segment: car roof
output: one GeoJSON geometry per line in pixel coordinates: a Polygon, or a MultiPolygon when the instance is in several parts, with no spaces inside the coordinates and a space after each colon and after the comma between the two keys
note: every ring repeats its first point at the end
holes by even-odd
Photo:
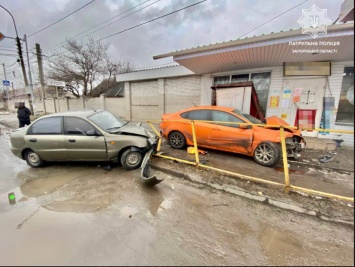
{"type": "Polygon", "coordinates": [[[215,110],[227,111],[228,112],[235,110],[235,108],[228,107],[224,106],[194,106],[196,107],[191,107],[180,111],[180,112],[184,112],[194,110],[208,109],[215,110]]]}
{"type": "Polygon", "coordinates": [[[62,112],[50,114],[43,116],[40,118],[47,117],[64,116],[74,116],[83,117],[87,117],[95,113],[103,111],[102,109],[98,110],[90,109],[82,109],[84,110],[68,111],[62,112]]]}

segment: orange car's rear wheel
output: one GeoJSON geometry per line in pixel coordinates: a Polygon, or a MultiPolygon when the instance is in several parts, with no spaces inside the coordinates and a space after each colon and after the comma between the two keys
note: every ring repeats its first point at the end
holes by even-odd
{"type": "Polygon", "coordinates": [[[183,134],[179,132],[175,131],[171,133],[170,132],[168,139],[170,146],[176,149],[180,149],[185,147],[186,143],[186,140],[183,134]]]}
{"type": "Polygon", "coordinates": [[[254,152],[254,159],[257,163],[261,165],[270,167],[275,165],[280,161],[281,157],[281,150],[279,145],[271,142],[265,142],[258,145],[254,152]]]}

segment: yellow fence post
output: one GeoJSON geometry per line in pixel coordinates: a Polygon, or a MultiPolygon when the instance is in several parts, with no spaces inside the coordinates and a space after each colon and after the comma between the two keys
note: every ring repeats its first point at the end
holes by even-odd
{"type": "Polygon", "coordinates": [[[162,139],[162,137],[160,133],[158,132],[160,131],[157,131],[153,124],[149,121],[148,122],[149,126],[151,127],[157,136],[159,136],[159,140],[157,146],[157,151],[159,152],[161,147],[162,139]]]}
{"type": "Polygon", "coordinates": [[[284,127],[282,125],[280,128],[281,141],[282,153],[284,170],[285,178],[285,192],[288,193],[290,189],[289,171],[288,166],[287,155],[285,139],[284,131],[284,127]]]}
{"type": "Polygon", "coordinates": [[[193,138],[194,148],[195,152],[196,166],[199,166],[199,156],[197,143],[196,139],[195,126],[194,121],[191,121],[192,130],[193,138]]]}

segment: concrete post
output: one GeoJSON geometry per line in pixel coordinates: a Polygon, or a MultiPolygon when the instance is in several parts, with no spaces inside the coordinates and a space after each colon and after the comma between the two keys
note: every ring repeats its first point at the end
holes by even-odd
{"type": "Polygon", "coordinates": [[[101,94],[100,97],[100,105],[102,109],[106,109],[105,101],[106,95],[105,94],[101,94]]]}
{"type": "Polygon", "coordinates": [[[165,114],[165,79],[163,78],[159,79],[158,80],[158,99],[159,97],[158,103],[160,108],[160,112],[161,114],[165,114]]]}
{"type": "Polygon", "coordinates": [[[68,112],[70,110],[69,101],[70,97],[69,96],[65,96],[66,100],[67,108],[68,112]]]}
{"type": "Polygon", "coordinates": [[[56,101],[55,97],[53,97],[53,101],[54,105],[55,113],[57,113],[56,101]]]}
{"type": "Polygon", "coordinates": [[[130,82],[125,82],[124,85],[124,90],[125,102],[126,116],[127,120],[131,120],[132,118],[132,109],[131,92],[131,86],[130,82]]]}

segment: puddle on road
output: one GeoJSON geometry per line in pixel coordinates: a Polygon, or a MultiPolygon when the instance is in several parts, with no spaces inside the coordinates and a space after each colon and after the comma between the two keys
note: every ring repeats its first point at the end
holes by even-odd
{"type": "Polygon", "coordinates": [[[272,262],[272,265],[277,265],[286,266],[292,264],[292,258],[298,259],[301,258],[304,253],[302,245],[298,240],[291,236],[274,229],[265,229],[261,234],[261,241],[262,247],[265,253],[269,258],[272,262]]]}
{"type": "Polygon", "coordinates": [[[108,192],[94,197],[89,199],[85,196],[80,196],[63,201],[56,201],[48,205],[44,206],[44,208],[52,211],[65,212],[86,213],[90,213],[98,211],[107,208],[110,204],[110,192],[108,192]]]}
{"type": "Polygon", "coordinates": [[[77,171],[72,171],[59,174],[47,177],[39,178],[32,180],[27,181],[23,184],[20,187],[22,194],[28,197],[36,197],[50,193],[63,186],[69,182],[74,180],[86,174],[81,170],[75,170],[77,171]]]}
{"type": "Polygon", "coordinates": [[[171,208],[172,204],[171,200],[165,197],[163,193],[159,187],[143,187],[143,191],[145,199],[146,199],[147,207],[151,215],[155,216],[159,213],[166,210],[171,208]]]}

